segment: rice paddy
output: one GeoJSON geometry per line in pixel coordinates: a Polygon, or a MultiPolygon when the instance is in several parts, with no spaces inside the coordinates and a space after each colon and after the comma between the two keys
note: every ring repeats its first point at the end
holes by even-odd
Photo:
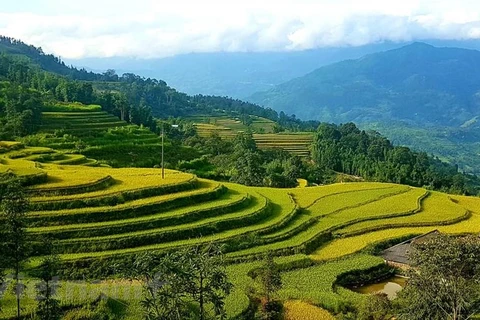
{"type": "MultiPolygon", "coordinates": [[[[448,234],[480,233],[480,198],[457,196],[394,184],[358,182],[286,189],[248,187],[231,183],[200,179],[191,174],[168,170],[162,179],[161,169],[118,169],[107,167],[91,167],[73,163],[65,164],[55,157],[56,150],[40,147],[32,148],[9,142],[0,142],[5,150],[0,156],[0,172],[12,172],[21,176],[44,177],[38,180],[30,179],[26,182],[31,203],[31,211],[28,216],[28,233],[33,236],[45,236],[54,240],[54,245],[60,256],[66,262],[103,260],[123,256],[131,256],[144,251],[164,252],[202,243],[215,242],[225,244],[229,276],[236,287],[226,301],[228,316],[232,319],[245,312],[249,306],[249,300],[245,292],[254,283],[247,273],[261,264],[258,260],[270,251],[277,256],[276,261],[284,266],[303,261],[309,261],[282,273],[284,287],[277,296],[286,302],[288,319],[300,319],[302,313],[316,312],[320,318],[331,319],[329,313],[317,307],[336,313],[346,304],[355,302],[361,296],[342,288],[333,289],[337,278],[341,273],[357,269],[367,269],[382,263],[381,259],[360,252],[371,244],[407,235],[421,234],[437,229],[448,234]],[[46,162],[37,162],[41,155],[50,155],[53,160],[46,162]]],[[[131,306],[138,309],[138,300],[132,299],[131,306]]],[[[29,263],[34,267],[38,260],[37,256],[29,263]]],[[[95,293],[101,288],[91,285],[95,293]]]]}
{"type": "Polygon", "coordinates": [[[253,137],[256,143],[258,148],[265,150],[277,149],[281,149],[296,155],[303,157],[307,157],[311,154],[309,149],[313,138],[313,134],[305,132],[299,133],[274,133],[274,122],[264,118],[256,117],[252,117],[252,123],[248,125],[243,124],[238,118],[232,118],[227,116],[207,117],[196,116],[188,119],[194,122],[198,134],[203,137],[207,138],[213,134],[217,134],[224,139],[233,139],[240,132],[252,131],[254,133],[253,137]]]}

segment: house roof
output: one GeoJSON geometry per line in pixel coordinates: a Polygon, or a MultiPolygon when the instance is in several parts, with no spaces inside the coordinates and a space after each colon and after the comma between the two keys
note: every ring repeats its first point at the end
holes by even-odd
{"type": "Polygon", "coordinates": [[[413,238],[408,240],[386,249],[382,252],[381,256],[387,261],[410,265],[410,263],[408,255],[411,249],[412,244],[421,243],[440,233],[438,230],[435,230],[430,232],[413,238]]]}

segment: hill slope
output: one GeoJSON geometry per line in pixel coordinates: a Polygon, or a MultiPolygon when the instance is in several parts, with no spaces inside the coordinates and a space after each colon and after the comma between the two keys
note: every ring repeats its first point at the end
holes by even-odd
{"type": "MultiPolygon", "coordinates": [[[[148,251],[160,253],[211,241],[223,244],[227,260],[235,263],[228,267],[229,276],[236,286],[226,301],[228,319],[235,319],[249,307],[249,301],[244,292],[250,282],[248,273],[259,266],[257,259],[269,251],[286,257],[277,260],[281,263],[303,262],[295,267],[296,271],[284,271],[284,292],[279,292],[282,298],[308,299],[322,306],[337,310],[337,305],[355,297],[339,295],[331,289],[338,276],[347,271],[368,269],[384,263],[382,259],[364,255],[345,257],[373,243],[428,232],[436,229],[452,234],[475,233],[480,231],[479,198],[454,196],[401,185],[376,183],[347,183],[307,188],[282,189],[250,187],[199,179],[190,174],[169,170],[163,180],[159,169],[117,169],[44,163],[40,166],[31,160],[29,153],[51,152],[47,149],[29,148],[2,141],[5,152],[0,155],[0,172],[10,171],[23,176],[30,195],[30,212],[27,218],[28,234],[34,239],[50,238],[63,263],[63,278],[104,277],[116,271],[111,266],[119,263],[129,267],[134,255],[148,251]],[[311,280],[316,273],[325,275],[320,286],[311,280]],[[323,292],[322,299],[314,298],[317,291],[323,292]],[[315,264],[314,260],[327,263],[315,264]]],[[[128,308],[134,308],[139,296],[122,297],[128,308]]],[[[45,249],[44,243],[36,240],[32,244],[37,255],[41,255],[45,249]]],[[[14,309],[7,303],[6,314],[11,315],[14,309]]],[[[34,256],[29,264],[33,267],[39,262],[34,256]]],[[[88,298],[82,297],[81,303],[89,303],[88,298]]],[[[113,297],[121,298],[116,290],[113,297]]]]}
{"type": "Polygon", "coordinates": [[[422,43],[415,43],[399,49],[368,55],[360,59],[346,61],[323,67],[303,77],[295,79],[280,85],[270,91],[254,94],[250,100],[263,105],[287,112],[294,113],[299,117],[324,121],[343,122],[354,121],[358,123],[399,120],[422,126],[429,125],[459,126],[473,119],[480,112],[480,77],[480,51],[452,48],[438,48],[422,43]]]}

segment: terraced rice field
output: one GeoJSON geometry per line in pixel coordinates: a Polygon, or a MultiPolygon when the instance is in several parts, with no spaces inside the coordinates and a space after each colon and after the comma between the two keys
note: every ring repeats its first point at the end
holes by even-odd
{"type": "Polygon", "coordinates": [[[245,132],[250,129],[255,133],[253,136],[258,148],[265,150],[278,148],[299,156],[306,157],[310,155],[310,147],[313,137],[313,133],[273,133],[273,122],[267,119],[256,117],[250,127],[243,125],[240,120],[237,120],[226,117],[217,117],[209,118],[195,117],[190,119],[196,122],[195,126],[198,134],[203,137],[208,137],[213,134],[217,134],[224,139],[233,139],[240,132],[245,132]]]}
{"type": "Polygon", "coordinates": [[[227,138],[232,138],[239,132],[245,132],[250,130],[256,133],[273,133],[275,124],[273,121],[261,117],[251,116],[251,123],[247,127],[239,118],[235,118],[225,115],[220,115],[216,116],[196,116],[186,118],[194,123],[200,136],[209,137],[213,132],[217,132],[221,136],[227,138]]]}
{"type": "Polygon", "coordinates": [[[117,117],[103,111],[84,111],[78,112],[72,111],[64,112],[42,112],[42,124],[40,127],[40,132],[53,132],[56,130],[63,130],[69,133],[78,133],[84,131],[100,130],[101,131],[108,129],[106,128],[122,127],[127,125],[126,121],[122,121],[117,117]]]}
{"type": "MultiPolygon", "coordinates": [[[[31,211],[28,216],[28,233],[33,236],[44,236],[54,239],[54,246],[66,263],[82,262],[86,264],[100,260],[132,255],[146,251],[161,252],[212,241],[224,244],[229,265],[228,273],[235,287],[226,304],[229,317],[234,318],[245,311],[250,303],[244,291],[254,283],[247,273],[260,265],[258,259],[270,250],[279,257],[276,261],[283,265],[304,261],[308,262],[283,273],[284,288],[278,293],[283,300],[302,300],[324,308],[334,313],[347,302],[355,303],[361,296],[343,288],[333,288],[337,277],[344,272],[355,269],[367,269],[382,263],[380,258],[357,253],[373,243],[411,234],[420,234],[437,229],[443,232],[458,234],[480,232],[480,198],[454,196],[401,185],[363,182],[336,184],[326,186],[284,189],[252,187],[200,179],[190,174],[167,170],[163,180],[159,169],[119,169],[62,164],[55,160],[45,163],[34,162],[36,156],[54,154],[54,150],[42,148],[24,148],[3,153],[0,157],[0,172],[10,171],[34,176],[43,175],[43,180],[30,179],[27,184],[31,202],[31,211]]],[[[39,259],[33,258],[30,265],[34,267],[39,259]]]]}
{"type": "Polygon", "coordinates": [[[254,134],[254,139],[258,147],[258,148],[266,150],[270,149],[279,148],[289,152],[295,155],[308,157],[311,154],[309,149],[313,138],[313,134],[309,133],[297,133],[293,134],[279,133],[277,134],[254,134]]]}

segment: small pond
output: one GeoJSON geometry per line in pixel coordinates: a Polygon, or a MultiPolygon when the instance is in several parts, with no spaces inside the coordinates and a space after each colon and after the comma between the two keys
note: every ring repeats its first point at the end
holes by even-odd
{"type": "Polygon", "coordinates": [[[407,279],[403,277],[395,276],[384,281],[359,287],[350,289],[363,294],[383,293],[387,294],[388,298],[391,300],[396,298],[397,294],[405,285],[407,279]]]}

